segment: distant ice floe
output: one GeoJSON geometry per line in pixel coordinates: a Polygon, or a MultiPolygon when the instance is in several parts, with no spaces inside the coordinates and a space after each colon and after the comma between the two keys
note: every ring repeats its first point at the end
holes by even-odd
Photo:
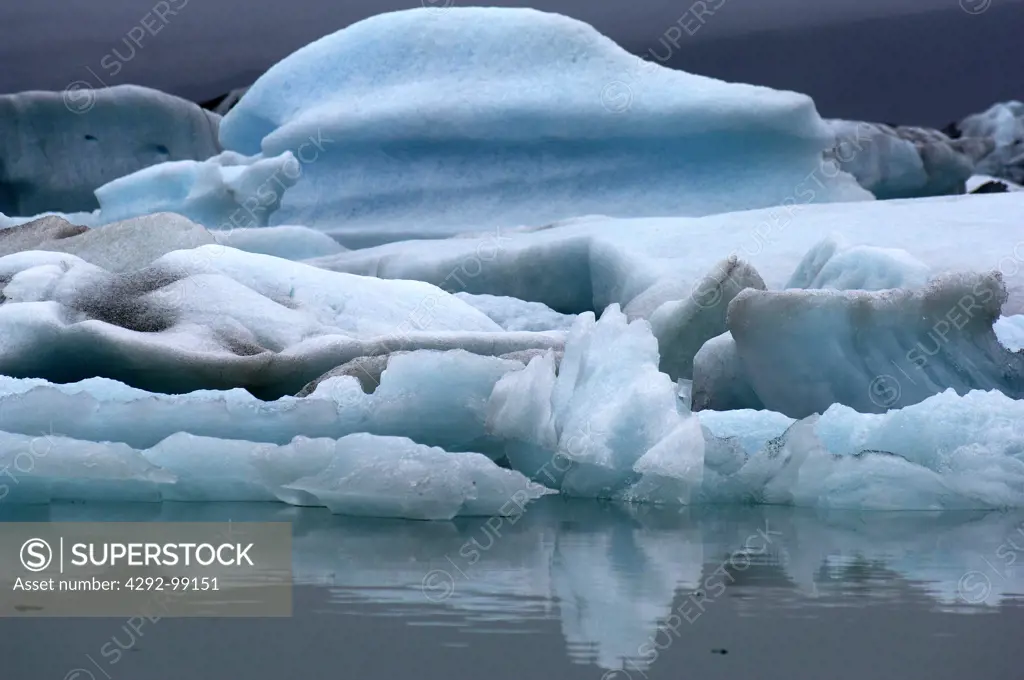
{"type": "Polygon", "coordinates": [[[378,277],[426,281],[453,291],[511,297],[544,304],[561,313],[599,312],[616,302],[631,316],[647,317],[664,302],[685,300],[696,294],[703,304],[717,303],[727,291],[708,277],[725,257],[734,255],[753,267],[770,291],[792,286],[882,289],[889,286],[915,287],[942,273],[999,271],[1009,294],[1003,314],[1024,314],[1024,233],[1020,232],[1019,217],[1024,211],[1024,194],[1010,194],[815,205],[791,202],[772,208],[694,218],[618,219],[594,217],[562,222],[543,229],[482,231],[475,237],[390,244],[311,260],[310,264],[328,269],[378,277]]]}
{"type": "Polygon", "coordinates": [[[880,199],[911,198],[965,193],[965,182],[973,174],[977,161],[992,152],[997,144],[989,137],[953,139],[942,132],[933,129],[841,120],[828,120],[836,135],[837,143],[830,155],[844,171],[851,173],[863,187],[880,199]]]}
{"type": "Polygon", "coordinates": [[[985,111],[968,116],[956,125],[957,131],[964,137],[986,137],[994,140],[994,149],[978,161],[975,170],[977,174],[989,175],[1008,180],[1018,185],[1024,184],[1024,103],[1017,101],[1009,101],[995,104],[985,111]]]}
{"type": "Polygon", "coordinates": [[[99,206],[93,192],[108,182],[164,161],[202,161],[221,152],[218,136],[220,116],[204,110],[193,103],[159,91],[130,84],[98,89],[73,87],[85,83],[74,83],[64,92],[26,92],[0,96],[0,214],[26,216],[52,211],[89,213],[99,206]]]}

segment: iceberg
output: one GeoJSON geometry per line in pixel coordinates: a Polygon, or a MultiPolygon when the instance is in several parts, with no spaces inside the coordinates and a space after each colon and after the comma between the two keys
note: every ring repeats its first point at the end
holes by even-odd
{"type": "Polygon", "coordinates": [[[105,223],[157,212],[174,212],[206,226],[224,229],[265,226],[271,214],[279,207],[284,191],[295,183],[301,171],[297,160],[288,152],[269,158],[258,157],[248,158],[232,152],[224,152],[204,161],[189,160],[157,164],[114,180],[96,189],[95,194],[100,206],[98,221],[105,223]]]}
{"type": "Polygon", "coordinates": [[[1024,210],[1024,193],[833,204],[805,204],[790,202],[773,208],[692,218],[620,219],[589,217],[529,230],[496,229],[471,237],[389,244],[310,260],[309,264],[332,270],[383,278],[425,281],[454,292],[511,297],[544,304],[559,313],[599,312],[616,303],[633,316],[647,317],[663,302],[685,299],[697,292],[717,263],[733,254],[754,268],[770,291],[786,288],[792,279],[797,286],[911,286],[944,273],[1000,271],[1009,294],[1002,313],[1009,315],[1024,314],[1024,250],[1019,231],[1019,216],[1024,210]],[[824,241],[833,237],[843,241],[835,255],[841,256],[820,281],[813,282],[822,265],[812,265],[816,258],[831,257],[824,241]],[[845,248],[859,246],[884,249],[845,253],[845,248]]]}
{"type": "Polygon", "coordinates": [[[585,214],[618,216],[697,215],[778,204],[797,194],[814,201],[867,200],[871,196],[821,156],[835,139],[807,96],[747,85],[732,84],[664,68],[632,56],[588,25],[563,16],[525,9],[453,8],[441,13],[425,8],[379,15],[355,24],[300,49],[264,73],[225,116],[219,132],[223,148],[248,156],[276,157],[291,151],[302,165],[302,178],[287,191],[271,224],[300,224],[326,231],[350,248],[406,238],[448,236],[470,230],[544,223],[585,214]]]}
{"type": "Polygon", "coordinates": [[[821,412],[833,404],[844,404],[864,413],[881,412],[913,404],[951,388],[960,395],[972,390],[998,390],[1017,400],[1024,396],[1024,354],[1012,352],[999,343],[993,326],[1007,297],[998,272],[990,275],[963,275],[938,278],[922,291],[899,289],[874,292],[819,290],[760,291],[749,288],[739,293],[728,308],[728,324],[734,348],[699,354],[697,360],[712,362],[695,371],[693,391],[702,408],[725,410],[750,407],[750,400],[740,386],[748,386],[765,408],[798,418],[821,412]]]}
{"type": "Polygon", "coordinates": [[[840,120],[828,120],[836,135],[836,145],[829,154],[843,170],[853,175],[861,186],[870,191],[877,199],[911,198],[965,193],[965,182],[974,172],[976,162],[992,152],[996,144],[987,138],[972,138],[954,139],[935,129],[840,120]]]}
{"type": "Polygon", "coordinates": [[[167,161],[204,160],[221,152],[218,138],[219,116],[183,99],[151,89],[129,85],[100,89],[70,89],[63,92],[26,92],[0,97],[0,213],[16,216],[35,215],[46,211],[89,212],[99,207],[93,191],[107,183],[146,167],[167,161]]]}
{"type": "Polygon", "coordinates": [[[646,320],[629,321],[614,304],[596,322],[592,312],[579,316],[566,342],[565,353],[556,374],[552,355],[533,359],[525,370],[507,374],[496,385],[490,401],[487,422],[490,433],[511,441],[505,452],[512,467],[538,482],[572,496],[687,503],[700,486],[704,464],[704,442],[698,419],[680,411],[674,381],[659,371],[657,343],[646,320]]]}
{"type": "Polygon", "coordinates": [[[1010,101],[995,104],[985,111],[968,116],[956,125],[956,131],[964,137],[992,139],[994,146],[988,154],[979,159],[975,169],[978,174],[990,175],[1011,181],[1017,184],[1024,184],[1024,103],[1017,101],[1010,101]]]}
{"type": "MultiPolygon", "coordinates": [[[[657,373],[657,346],[645,320],[630,322],[613,306],[596,323],[590,313],[581,315],[566,342],[564,358],[556,375],[549,356],[532,360],[525,370],[508,373],[496,383],[488,409],[488,431],[507,440],[506,453],[511,466],[537,482],[568,495],[658,504],[749,503],[883,510],[983,509],[1024,506],[1024,401],[996,392],[974,390],[960,396],[951,388],[911,405],[882,414],[865,414],[838,403],[799,421],[778,413],[750,410],[691,414],[675,396],[674,386],[665,374],[657,373]]],[[[734,305],[766,293],[750,290],[740,295],[734,305]]]]}
{"type": "Polygon", "coordinates": [[[205,438],[179,433],[142,452],[122,444],[49,438],[45,448],[35,448],[37,439],[0,432],[0,468],[15,471],[13,484],[2,485],[3,497],[11,502],[35,503],[59,500],[101,500],[109,502],[218,501],[278,501],[307,506],[323,506],[342,514],[444,521],[459,515],[521,514],[528,503],[550,491],[476,453],[450,453],[402,438],[357,434],[334,440],[300,438],[281,446],[205,438]]]}
{"type": "Polygon", "coordinates": [[[268,399],[295,393],[311,380],[350,359],[401,349],[462,349],[492,355],[527,349],[560,347],[563,333],[506,332],[486,315],[437,287],[415,281],[391,281],[331,272],[304,264],[213,245],[167,253],[143,268],[123,273],[111,272],[70,254],[27,251],[0,258],[0,279],[5,302],[0,307],[0,372],[17,377],[40,377],[59,382],[71,382],[91,377],[108,377],[155,391],[173,393],[242,387],[268,399]]]}
{"type": "Polygon", "coordinates": [[[785,286],[791,288],[874,291],[890,289],[922,289],[928,282],[931,271],[929,267],[906,251],[898,248],[880,248],[872,246],[851,246],[843,236],[838,234],[826,238],[807,253],[785,286]]]}
{"type": "Polygon", "coordinates": [[[521,361],[474,354],[460,350],[445,351],[423,350],[392,354],[386,370],[377,375],[370,390],[362,386],[355,375],[337,375],[321,380],[302,398],[286,396],[271,402],[263,401],[241,389],[195,391],[179,395],[148,392],[103,377],[67,384],[54,384],[44,380],[0,377],[0,430],[15,434],[49,436],[52,431],[77,440],[123,443],[136,449],[147,449],[180,432],[201,437],[283,445],[298,437],[339,439],[350,434],[360,433],[409,438],[425,445],[441,447],[449,451],[478,451],[501,459],[502,442],[489,436],[485,427],[487,403],[496,383],[507,373],[525,368],[521,361]],[[147,414],[144,423],[139,423],[139,413],[147,414]]]}

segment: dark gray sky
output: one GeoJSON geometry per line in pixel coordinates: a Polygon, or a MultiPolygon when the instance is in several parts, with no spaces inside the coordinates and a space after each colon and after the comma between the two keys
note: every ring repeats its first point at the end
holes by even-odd
{"type": "MultiPolygon", "coordinates": [[[[940,125],[999,99],[1024,98],[1024,82],[1019,69],[1024,60],[1024,0],[704,0],[718,9],[694,35],[685,34],[671,64],[697,73],[803,91],[814,96],[823,115],[940,125]]],[[[201,101],[252,80],[270,65],[307,42],[377,12],[414,7],[416,2],[385,0],[163,0],[179,10],[162,21],[151,13],[160,0],[3,0],[0,11],[0,93],[31,89],[62,89],[74,81],[145,84],[201,101]],[[133,57],[123,60],[115,77],[109,77],[112,51],[131,54],[122,39],[133,30],[140,31],[144,18],[155,35],[144,35],[133,57]]],[[[505,6],[532,6],[585,20],[632,51],[663,50],[658,39],[695,5],[693,0],[536,0],[493,3],[505,6]]],[[[437,4],[461,4],[456,0],[423,0],[437,4]]]]}

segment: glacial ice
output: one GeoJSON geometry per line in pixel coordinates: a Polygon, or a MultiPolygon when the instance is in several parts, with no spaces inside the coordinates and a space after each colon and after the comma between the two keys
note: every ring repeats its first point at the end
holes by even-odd
{"type": "Polygon", "coordinates": [[[952,139],[938,130],[905,126],[893,127],[881,124],[840,120],[828,120],[836,135],[837,143],[829,155],[843,170],[852,174],[862,186],[879,199],[910,198],[964,193],[966,180],[973,174],[976,161],[992,151],[994,143],[987,139],[952,139]]]}
{"type": "MultiPolygon", "coordinates": [[[[63,104],[96,103],[96,113],[69,122],[52,94],[0,97],[15,122],[0,143],[0,211],[89,210],[82,191],[96,189],[99,211],[0,218],[0,475],[0,497],[26,503],[72,500],[272,501],[329,507],[335,513],[433,519],[513,513],[546,492],[655,505],[780,504],[832,509],[950,509],[1024,507],[1024,247],[1019,226],[1024,193],[875,202],[852,178],[884,198],[959,192],[971,172],[1013,173],[1020,117],[1013,102],[966,121],[958,140],[930,130],[822,120],[806,96],[706,79],[637,60],[584,23],[531,10],[455,8],[382,14],[314,42],[273,67],[221,119],[135,87],[75,94],[63,104]],[[57,126],[53,141],[78,154],[44,177],[37,149],[23,150],[42,124],[57,126]],[[106,142],[108,123],[129,141],[106,142]]],[[[574,586],[561,571],[550,579],[571,596],[574,586]]],[[[585,622],[566,625],[567,636],[588,636],[585,622]]]]}
{"type": "Polygon", "coordinates": [[[556,376],[549,359],[534,359],[525,370],[509,373],[497,383],[489,405],[488,426],[491,433],[508,440],[506,451],[511,466],[538,482],[569,495],[658,503],[764,503],[826,508],[949,510],[1024,506],[1024,402],[994,391],[972,391],[962,396],[949,389],[910,406],[883,414],[864,414],[836,403],[821,414],[793,422],[776,413],[760,411],[688,413],[675,399],[674,387],[665,375],[656,372],[657,348],[645,320],[630,322],[613,306],[596,323],[590,314],[581,315],[568,338],[561,367],[556,376]],[[755,432],[766,439],[751,441],[755,432]]]}
{"type": "Polygon", "coordinates": [[[273,227],[232,228],[221,230],[215,230],[210,233],[217,243],[243,251],[273,256],[296,261],[332,255],[344,252],[344,248],[324,233],[300,225],[284,225],[273,227]]]}
{"type": "Polygon", "coordinates": [[[659,343],[660,361],[660,370],[674,380],[693,378],[693,358],[705,343],[726,331],[726,318],[730,303],[743,289],[750,288],[764,290],[765,286],[759,274],[748,265],[734,256],[717,265],[698,285],[691,294],[680,300],[670,300],[657,307],[650,317],[652,330],[659,343]]]}
{"type": "MultiPolygon", "coordinates": [[[[461,352],[404,354],[394,357],[373,394],[366,394],[353,377],[325,380],[309,398],[261,402],[240,390],[179,395],[151,394],[101,378],[59,386],[40,380],[0,379],[0,469],[18,469],[18,483],[5,490],[14,502],[44,502],[54,498],[124,500],[276,500],[298,504],[325,504],[338,511],[441,518],[458,504],[461,512],[486,512],[546,487],[572,495],[660,504],[763,503],[829,508],[921,510],[1024,507],[1024,403],[996,392],[940,393],[917,404],[883,414],[864,414],[839,404],[800,422],[769,411],[689,412],[676,400],[674,384],[657,370],[656,343],[645,320],[630,322],[613,307],[597,322],[587,313],[576,321],[556,376],[551,353],[533,359],[529,365],[461,352]],[[476,506],[457,490],[450,499],[426,493],[422,506],[406,495],[410,478],[389,477],[387,459],[415,450],[426,456],[467,455],[486,443],[491,459],[503,459],[534,482],[506,477],[476,506]],[[343,456],[328,468],[337,450],[358,451],[369,441],[377,452],[389,444],[364,438],[372,436],[409,438],[358,474],[359,488],[394,489],[383,507],[349,495],[340,480],[355,459],[343,456]],[[423,451],[425,446],[442,446],[451,453],[423,451]]],[[[491,469],[479,458],[455,465],[456,477],[429,478],[425,490],[451,483],[466,491],[461,475],[491,469]]],[[[413,460],[411,479],[424,479],[422,469],[413,460]]]]}
{"type": "Polygon", "coordinates": [[[1002,317],[994,323],[994,329],[1001,344],[1008,349],[1015,352],[1024,350],[1024,315],[1015,315],[1017,316],[1002,317]]]}
{"type": "Polygon", "coordinates": [[[488,435],[485,426],[487,403],[495,384],[508,372],[524,369],[521,362],[457,351],[418,351],[394,355],[371,393],[363,389],[355,377],[324,379],[308,397],[263,402],[242,389],[197,391],[182,395],[152,393],[101,377],[68,384],[51,384],[44,380],[0,377],[0,430],[26,435],[56,432],[80,440],[120,442],[137,449],[149,448],[180,431],[203,437],[284,445],[298,436],[335,439],[362,432],[383,436],[400,436],[451,451],[477,451],[501,458],[501,442],[488,435]],[[146,427],[139,427],[139,413],[145,414],[146,427]],[[437,385],[437,376],[444,375],[447,382],[437,385]]]}
{"type": "Polygon", "coordinates": [[[167,392],[188,392],[197,389],[243,387],[268,398],[294,393],[312,379],[351,359],[397,349],[465,349],[484,354],[501,354],[522,349],[559,347],[561,333],[505,332],[487,316],[444,291],[425,283],[392,281],[335,273],[265,255],[246,253],[216,244],[167,253],[145,268],[123,274],[112,273],[71,255],[24,252],[0,258],[6,301],[0,308],[0,373],[20,377],[39,377],[66,382],[97,376],[113,378],[140,387],[167,392]]]}
{"type": "Polygon", "coordinates": [[[977,173],[991,175],[1009,180],[1018,184],[1024,184],[1024,102],[1016,101],[1010,101],[995,104],[985,111],[968,116],[956,126],[964,137],[988,137],[994,141],[995,147],[990,153],[979,160],[975,168],[977,173]]]}
{"type": "MultiPolygon", "coordinates": [[[[832,404],[844,404],[866,413],[902,408],[950,388],[961,394],[974,390],[999,390],[1013,398],[1024,398],[1024,355],[1013,353],[1000,344],[993,327],[1006,296],[998,273],[986,275],[952,275],[937,279],[923,290],[848,291],[818,290],[758,291],[750,288],[738,294],[728,309],[728,326],[736,349],[724,369],[727,375],[741,373],[765,408],[794,417],[803,417],[822,412],[832,404]]],[[[746,403],[728,403],[721,385],[727,380],[714,374],[714,368],[702,367],[692,389],[704,408],[719,410],[749,407],[746,403]]],[[[719,355],[705,354],[697,358],[721,362],[719,355]]]]}
{"type": "Polygon", "coordinates": [[[787,283],[785,288],[794,288],[874,291],[899,288],[916,289],[924,287],[930,278],[930,268],[904,250],[869,246],[852,246],[839,234],[825,239],[809,251],[787,283]]]}
{"type": "Polygon", "coordinates": [[[870,199],[846,174],[820,171],[821,155],[834,138],[806,95],[723,82],[668,69],[632,56],[590,26],[562,16],[525,9],[453,7],[442,13],[429,8],[377,15],[299,49],[263,74],[224,118],[219,134],[223,147],[249,156],[294,153],[302,167],[302,178],[286,193],[273,224],[301,224],[327,231],[352,248],[405,238],[450,235],[469,230],[544,223],[585,214],[621,216],[696,215],[777,204],[803,190],[814,201],[870,199]]]}
{"type": "Polygon", "coordinates": [[[417,444],[405,438],[356,434],[333,440],[298,437],[287,445],[276,445],[198,437],[183,433],[174,434],[148,450],[137,450],[120,443],[68,440],[62,437],[34,438],[0,432],[0,468],[15,471],[13,484],[3,484],[4,497],[10,502],[35,503],[59,500],[149,501],[279,501],[300,505],[324,506],[342,514],[446,521],[458,515],[493,515],[519,513],[531,501],[549,491],[473,452],[453,453],[417,444]]]}
{"type": "Polygon", "coordinates": [[[208,227],[224,229],[265,226],[270,216],[278,208],[285,189],[294,185],[301,172],[298,162],[291,153],[285,152],[273,157],[246,157],[230,151],[202,161],[189,160],[161,163],[116,179],[96,189],[95,194],[100,206],[97,222],[107,223],[157,212],[177,213],[208,227]]]}
{"type": "MultiPolygon", "coordinates": [[[[493,229],[474,237],[392,244],[310,260],[310,264],[333,270],[380,277],[426,281],[453,291],[511,297],[544,304],[560,313],[598,312],[617,302],[633,316],[646,316],[666,300],[683,300],[694,292],[717,263],[732,254],[755,268],[769,290],[784,288],[812,249],[820,248],[824,239],[837,235],[853,246],[868,245],[873,249],[843,256],[830,280],[882,285],[890,282],[911,285],[924,273],[910,257],[927,266],[929,277],[951,272],[999,270],[1009,293],[1004,315],[1024,314],[1024,254],[1018,218],[1024,211],[1024,192],[906,200],[810,205],[791,201],[780,207],[694,218],[620,219],[600,218],[579,219],[533,231],[493,229]],[[633,313],[646,294],[653,299],[633,313]]],[[[812,285],[812,277],[799,285],[812,285]]]]}
{"type": "Polygon", "coordinates": [[[569,330],[576,316],[560,314],[540,303],[522,301],[515,298],[486,295],[477,295],[462,292],[454,294],[457,298],[481,311],[507,331],[524,331],[569,330]]]}
{"type": "Polygon", "coordinates": [[[110,181],[149,166],[167,161],[202,160],[219,153],[218,128],[220,117],[180,98],[151,89],[129,85],[100,89],[70,89],[63,92],[27,92],[0,97],[0,212],[9,215],[35,215],[46,211],[87,212],[98,207],[93,191],[110,181]]]}
{"type": "MultiPolygon", "coordinates": [[[[214,237],[204,228],[179,215],[171,213],[155,213],[111,224],[98,229],[86,229],[69,237],[45,241],[33,246],[34,250],[60,252],[70,254],[110,272],[123,274],[144,268],[165,254],[178,250],[186,250],[216,243],[214,237]]],[[[41,218],[49,222],[59,218],[41,218]]]]}
{"type": "Polygon", "coordinates": [[[5,228],[0,225],[0,256],[31,250],[63,252],[76,255],[89,262],[113,271],[126,272],[144,267],[166,253],[217,243],[242,251],[273,256],[296,261],[338,254],[346,250],[324,233],[297,225],[253,228],[231,228],[209,231],[185,217],[174,213],[152,213],[97,227],[92,220],[73,222],[67,219],[75,216],[48,215],[22,220],[5,228]]]}
{"type": "Polygon", "coordinates": [[[658,370],[658,347],[646,321],[631,322],[613,305],[596,322],[592,313],[581,314],[572,329],[556,376],[551,356],[532,360],[525,370],[508,374],[496,384],[489,408],[488,429],[495,435],[512,441],[506,451],[511,466],[538,482],[574,496],[637,499],[686,504],[701,482],[704,451],[699,422],[679,412],[674,381],[658,370]]]}

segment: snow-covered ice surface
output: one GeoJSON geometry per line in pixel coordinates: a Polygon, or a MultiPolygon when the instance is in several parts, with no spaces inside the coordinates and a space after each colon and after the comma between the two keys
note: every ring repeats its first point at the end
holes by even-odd
{"type": "Polygon", "coordinates": [[[303,260],[337,254],[346,251],[343,247],[324,233],[298,225],[282,225],[274,227],[233,228],[225,230],[215,230],[211,232],[217,243],[248,252],[269,255],[290,260],[303,260]]]}
{"type": "Polygon", "coordinates": [[[44,211],[87,212],[98,206],[93,190],[117,178],[165,161],[203,160],[220,152],[218,137],[219,116],[203,110],[194,103],[151,89],[129,85],[101,89],[70,89],[63,92],[28,92],[0,97],[0,212],[9,215],[35,215],[44,211]]]}
{"type": "Polygon", "coordinates": [[[841,281],[909,284],[921,280],[923,264],[931,277],[946,272],[1001,272],[1008,291],[1004,314],[1024,314],[1024,235],[1019,218],[1024,212],[1024,195],[1013,193],[819,205],[791,203],[779,207],[694,218],[629,219],[585,218],[534,230],[492,230],[477,237],[392,244],[311,260],[311,264],[334,270],[388,278],[421,280],[455,291],[511,297],[542,303],[561,313],[599,311],[616,302],[628,311],[641,300],[650,312],[663,302],[688,298],[720,261],[733,253],[754,267],[770,290],[784,288],[810,252],[825,256],[823,242],[834,237],[847,246],[870,246],[888,251],[846,256],[843,270],[822,279],[817,285],[841,281]]]}
{"type": "Polygon", "coordinates": [[[560,314],[540,303],[523,301],[516,298],[485,295],[477,295],[462,292],[454,294],[456,297],[484,313],[507,331],[569,330],[576,316],[560,314]]]}
{"type": "Polygon", "coordinates": [[[817,201],[870,199],[851,177],[820,161],[834,138],[807,96],[715,80],[668,69],[632,56],[590,26],[562,16],[532,10],[453,7],[442,13],[429,8],[377,15],[303,47],[263,74],[224,118],[220,132],[223,147],[247,155],[269,157],[292,151],[302,167],[302,177],[286,194],[271,223],[301,224],[331,232],[345,245],[363,245],[404,238],[445,236],[473,229],[543,223],[584,214],[607,214],[616,216],[697,215],[777,204],[798,193],[817,201]]]}

